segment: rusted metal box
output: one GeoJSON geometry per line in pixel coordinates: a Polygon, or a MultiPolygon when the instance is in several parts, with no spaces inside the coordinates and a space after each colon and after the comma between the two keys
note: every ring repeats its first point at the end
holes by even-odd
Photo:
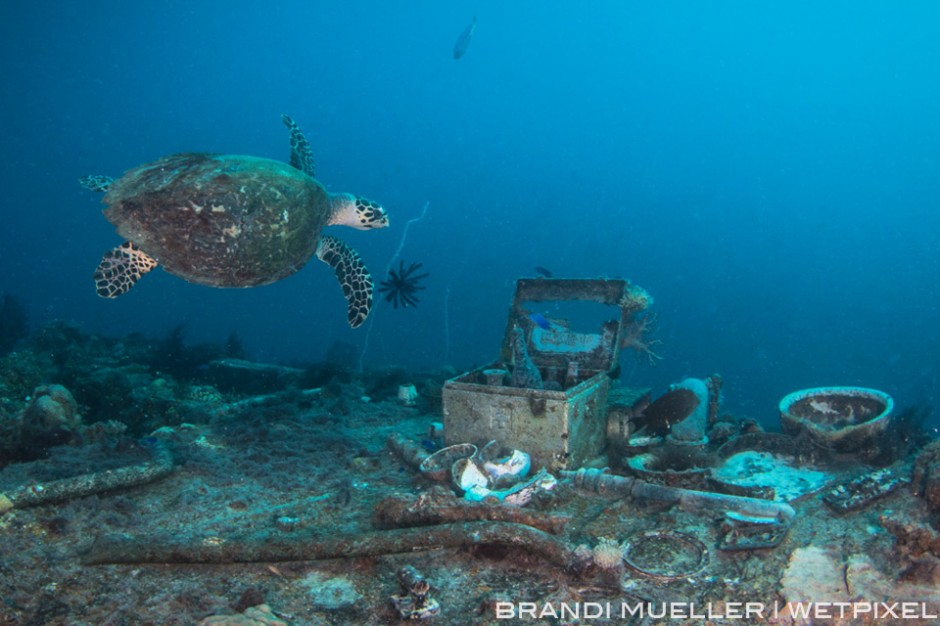
{"type": "Polygon", "coordinates": [[[621,279],[538,279],[519,279],[510,311],[500,359],[447,381],[443,388],[444,434],[447,445],[468,442],[480,444],[493,440],[531,454],[534,469],[543,466],[551,470],[576,468],[603,453],[606,436],[606,410],[610,381],[609,371],[617,365],[624,334],[634,314],[647,308],[652,299],[645,291],[621,279]],[[537,367],[543,382],[542,388],[511,386],[511,369],[520,367],[518,349],[514,350],[514,336],[518,337],[520,328],[529,359],[537,367]]]}

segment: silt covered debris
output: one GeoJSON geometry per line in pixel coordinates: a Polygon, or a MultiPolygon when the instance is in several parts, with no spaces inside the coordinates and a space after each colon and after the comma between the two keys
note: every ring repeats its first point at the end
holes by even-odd
{"type": "MultiPolygon", "coordinates": [[[[720,453],[719,442],[691,461],[674,450],[643,448],[655,458],[635,473],[623,457],[637,453],[626,442],[592,464],[616,467],[549,470],[557,483],[532,492],[524,506],[512,506],[494,495],[474,502],[456,495],[451,471],[422,471],[422,462],[442,445],[440,389],[456,372],[378,372],[354,375],[338,364],[305,370],[272,369],[238,359],[238,354],[213,354],[212,365],[174,372],[154,366],[154,343],[89,337],[68,326],[55,326],[3,357],[0,416],[3,462],[0,477],[0,626],[31,625],[388,624],[414,620],[435,624],[703,624],[680,610],[665,618],[620,614],[621,606],[648,606],[654,616],[673,601],[691,610],[712,612],[711,623],[810,623],[781,609],[788,602],[926,602],[922,610],[937,612],[940,535],[932,524],[940,507],[940,454],[935,443],[866,465],[827,451],[774,448],[772,435],[749,431],[749,439],[720,453]],[[767,611],[760,620],[736,618],[736,609],[751,601],[767,611]],[[418,392],[404,403],[396,392],[407,383],[418,392]],[[740,480],[750,467],[763,484],[740,480]],[[760,498],[761,489],[780,490],[781,497],[760,498]],[[611,615],[590,613],[590,607],[610,607],[611,615]]],[[[735,425],[732,442],[743,437],[745,420],[721,415],[707,427],[735,425]]],[[[891,623],[863,614],[850,623],[891,623]]],[[[903,623],[935,623],[921,616],[903,623]]]]}

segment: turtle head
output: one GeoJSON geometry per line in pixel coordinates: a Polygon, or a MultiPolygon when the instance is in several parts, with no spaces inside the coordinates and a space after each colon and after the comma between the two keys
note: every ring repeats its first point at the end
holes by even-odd
{"type": "Polygon", "coordinates": [[[383,228],[389,226],[389,220],[385,210],[379,203],[348,193],[338,193],[331,196],[332,214],[329,224],[349,226],[361,230],[383,228]]]}

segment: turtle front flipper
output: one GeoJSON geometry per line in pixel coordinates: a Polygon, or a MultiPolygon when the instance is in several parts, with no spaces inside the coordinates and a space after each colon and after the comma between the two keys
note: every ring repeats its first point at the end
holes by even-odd
{"type": "Polygon", "coordinates": [[[351,247],[336,237],[324,235],[319,240],[316,252],[317,257],[334,269],[336,277],[340,284],[348,303],[347,320],[351,328],[357,328],[363,323],[370,313],[373,297],[373,281],[365,265],[356,251],[351,247]]]}
{"type": "Polygon", "coordinates": [[[157,266],[157,261],[150,257],[133,244],[128,241],[105,253],[99,265],[93,275],[96,285],[96,290],[99,296],[107,298],[115,298],[127,292],[137,281],[142,276],[157,266]]]}
{"type": "Polygon", "coordinates": [[[113,180],[111,177],[102,175],[90,175],[79,179],[79,183],[84,187],[92,191],[99,192],[107,192],[113,180]]]}
{"type": "Polygon", "coordinates": [[[292,118],[286,115],[282,115],[282,121],[289,128],[290,142],[290,165],[295,168],[305,173],[315,179],[315,166],[311,146],[302,131],[292,118]]]}

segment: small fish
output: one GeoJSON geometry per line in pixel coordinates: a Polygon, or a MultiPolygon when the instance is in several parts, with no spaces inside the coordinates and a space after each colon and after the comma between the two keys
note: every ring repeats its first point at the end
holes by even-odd
{"type": "Polygon", "coordinates": [[[551,329],[552,325],[550,321],[542,315],[536,312],[528,314],[529,319],[531,320],[542,329],[547,330],[551,329]]]}
{"type": "Polygon", "coordinates": [[[553,278],[553,273],[549,270],[545,268],[540,266],[536,266],[535,271],[537,275],[547,278],[553,278]]]}
{"type": "Polygon", "coordinates": [[[453,53],[453,58],[458,61],[466,52],[471,42],[476,26],[476,16],[474,16],[472,23],[461,33],[454,46],[453,53]]]}

